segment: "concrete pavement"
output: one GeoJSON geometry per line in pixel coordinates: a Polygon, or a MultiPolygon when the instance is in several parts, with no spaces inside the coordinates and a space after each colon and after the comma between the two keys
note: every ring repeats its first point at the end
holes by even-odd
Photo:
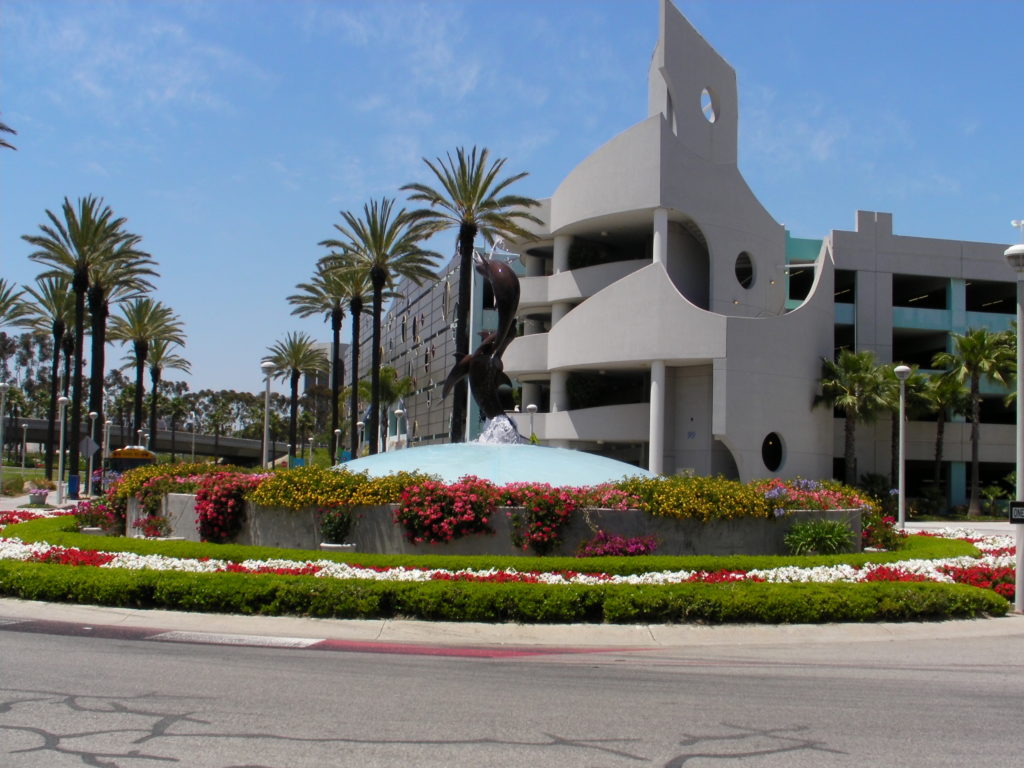
{"type": "MultiPolygon", "coordinates": [[[[535,625],[429,622],[397,619],[379,620],[341,620],[206,614],[46,603],[0,598],[0,622],[57,622],[81,629],[86,627],[129,628],[135,630],[190,632],[201,642],[205,635],[210,641],[261,644],[253,638],[285,638],[373,645],[390,644],[442,647],[566,647],[614,650],[668,649],[685,647],[774,645],[798,643],[872,642],[1024,636],[1024,614],[994,619],[938,622],[763,626],[757,625],[696,626],[692,625],[535,625]]],[[[969,528],[983,535],[1013,535],[1010,523],[972,523],[969,528]]],[[[0,511],[15,509],[28,504],[28,495],[16,497],[0,497],[0,511]]],[[[908,530],[933,530],[946,527],[968,527],[966,523],[908,523],[908,530]]]]}

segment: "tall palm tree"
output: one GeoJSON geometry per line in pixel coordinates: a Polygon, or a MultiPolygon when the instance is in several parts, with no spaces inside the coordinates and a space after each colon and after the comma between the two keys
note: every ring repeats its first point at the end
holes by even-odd
{"type": "Polygon", "coordinates": [[[50,396],[48,406],[48,420],[45,459],[45,477],[52,481],[59,391],[61,355],[65,339],[69,338],[74,319],[74,298],[67,281],[60,278],[38,278],[35,286],[27,286],[24,291],[32,300],[24,303],[27,313],[21,320],[22,324],[31,330],[50,334],[53,345],[53,356],[51,367],[50,396]]]}
{"type": "Polygon", "coordinates": [[[148,359],[151,386],[149,422],[149,433],[151,437],[151,444],[155,443],[159,394],[159,388],[163,371],[171,369],[191,373],[190,362],[173,351],[174,343],[169,341],[165,338],[155,338],[150,345],[148,359]]]}
{"type": "Polygon", "coordinates": [[[362,219],[349,212],[341,212],[344,224],[334,224],[343,239],[322,240],[321,245],[343,252],[352,263],[351,268],[368,272],[373,293],[371,369],[372,407],[369,429],[370,439],[369,450],[371,455],[378,452],[378,415],[380,402],[381,320],[385,288],[394,285],[399,278],[410,279],[419,286],[424,280],[435,279],[434,260],[439,255],[421,248],[419,244],[429,234],[429,224],[412,222],[404,208],[393,213],[394,199],[384,198],[364,205],[362,219]]]}
{"type": "Polygon", "coordinates": [[[148,278],[158,275],[151,267],[154,262],[149,254],[137,249],[141,238],[131,235],[121,241],[108,256],[95,264],[90,274],[87,302],[90,319],[90,336],[91,340],[89,410],[98,414],[98,421],[101,425],[105,421],[103,394],[107,322],[111,304],[141,298],[144,293],[154,287],[148,278]]]}
{"type": "MultiPolygon", "coordinates": [[[[17,132],[2,122],[0,122],[0,134],[5,133],[16,135],[17,132]]],[[[8,142],[0,135],[0,147],[16,150],[14,146],[8,142]]]]}
{"type": "Polygon", "coordinates": [[[16,290],[16,285],[7,283],[6,279],[0,278],[0,326],[11,323],[15,323],[26,314],[27,310],[21,299],[22,290],[16,290]]]}
{"type": "Polygon", "coordinates": [[[288,379],[290,386],[290,418],[289,427],[290,457],[296,457],[298,414],[298,384],[303,373],[321,372],[327,370],[327,360],[322,350],[317,347],[313,339],[305,333],[293,332],[287,334],[284,340],[275,342],[268,350],[270,354],[263,359],[275,365],[273,371],[275,378],[288,379]]]}
{"type": "Polygon", "coordinates": [[[49,210],[45,211],[50,223],[40,225],[41,235],[23,235],[22,239],[36,248],[28,257],[50,268],[39,277],[62,277],[68,280],[75,295],[74,358],[72,377],[72,404],[70,417],[69,480],[72,489],[71,498],[78,498],[77,487],[82,411],[82,378],[86,296],[89,286],[90,271],[131,235],[123,231],[124,218],[115,219],[112,210],[99,198],[89,196],[78,200],[77,208],[65,197],[62,208],[63,220],[49,210]]]}
{"type": "Polygon", "coordinates": [[[351,261],[338,254],[333,254],[323,259],[325,267],[335,274],[338,280],[352,319],[350,362],[350,406],[349,410],[350,424],[349,434],[351,455],[355,457],[358,453],[359,437],[357,423],[359,419],[358,395],[361,318],[372,306],[372,287],[369,274],[366,270],[352,267],[351,261]]]}
{"type": "MultiPolygon", "coordinates": [[[[538,201],[528,197],[504,193],[510,185],[529,174],[522,172],[499,180],[498,176],[506,162],[506,157],[489,162],[489,150],[473,147],[468,153],[460,146],[454,159],[450,153],[432,162],[424,157],[424,162],[437,179],[439,188],[417,183],[405,185],[401,190],[411,192],[409,200],[425,203],[427,207],[411,213],[414,220],[426,224],[432,233],[453,227],[458,229],[457,248],[459,259],[458,306],[456,320],[456,355],[469,354],[469,326],[471,290],[473,275],[472,255],[476,236],[480,233],[489,244],[498,236],[528,240],[530,234],[521,226],[521,222],[541,223],[527,209],[540,205],[538,201]]],[[[455,385],[452,414],[451,443],[464,441],[468,389],[466,380],[462,379],[455,385]]]]}
{"type": "Polygon", "coordinates": [[[344,362],[341,358],[340,349],[340,333],[345,311],[347,296],[345,283],[340,271],[320,263],[310,283],[300,283],[295,287],[302,292],[288,297],[288,302],[294,306],[292,314],[302,317],[323,313],[326,321],[330,323],[332,332],[332,342],[330,368],[331,374],[331,418],[330,431],[331,449],[330,456],[336,457],[338,453],[337,437],[335,432],[339,427],[339,401],[344,375],[344,362]]]}
{"type": "Polygon", "coordinates": [[[931,374],[928,378],[925,394],[929,411],[936,415],[936,429],[933,472],[933,481],[937,488],[942,480],[942,469],[945,426],[950,415],[955,414],[969,415],[971,411],[969,392],[960,381],[946,373],[941,374],[931,374]]]}
{"type": "Polygon", "coordinates": [[[937,353],[933,359],[933,367],[947,369],[949,376],[962,384],[968,383],[971,426],[971,480],[968,517],[980,516],[980,462],[979,455],[980,433],[980,386],[983,379],[1003,385],[1007,384],[1015,364],[1015,352],[1014,341],[1007,332],[994,332],[984,328],[970,329],[963,335],[957,334],[952,335],[953,351],[937,353]]]}
{"type": "Polygon", "coordinates": [[[109,339],[132,345],[132,359],[128,366],[135,368],[135,393],[133,429],[137,432],[143,423],[144,372],[151,345],[159,340],[184,346],[185,341],[182,322],[172,310],[161,302],[148,297],[141,297],[121,306],[122,314],[113,318],[110,325],[109,339]]]}
{"type": "Polygon", "coordinates": [[[844,482],[849,485],[855,484],[857,477],[855,435],[856,421],[869,421],[888,408],[884,384],[884,375],[875,361],[874,353],[868,351],[854,352],[843,348],[836,359],[823,358],[820,382],[821,393],[814,398],[813,406],[823,405],[842,411],[844,418],[844,457],[845,465],[844,482]]]}

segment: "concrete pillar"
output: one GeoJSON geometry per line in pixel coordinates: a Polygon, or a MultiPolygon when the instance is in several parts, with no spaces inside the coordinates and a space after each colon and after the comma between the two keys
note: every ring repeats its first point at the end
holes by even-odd
{"type": "Polygon", "coordinates": [[[544,259],[536,256],[524,255],[523,260],[526,276],[531,277],[543,276],[544,272],[544,259]]]}
{"type": "Polygon", "coordinates": [[[648,468],[651,472],[663,474],[665,423],[666,367],[664,361],[656,360],[651,362],[650,406],[649,423],[649,464],[648,468]]]}
{"type": "Polygon", "coordinates": [[[558,302],[551,305],[551,324],[553,328],[571,309],[573,305],[567,302],[558,302]]]}
{"type": "Polygon", "coordinates": [[[568,396],[567,391],[567,372],[563,371],[552,371],[550,381],[550,412],[560,412],[569,410],[568,396]]]}
{"type": "Polygon", "coordinates": [[[557,274],[569,270],[569,265],[568,257],[572,238],[570,235],[558,235],[554,238],[553,259],[553,274],[557,274]]]}
{"type": "Polygon", "coordinates": [[[652,258],[654,263],[667,264],[668,236],[668,211],[664,208],[655,208],[653,215],[653,249],[652,258]]]}
{"type": "Polygon", "coordinates": [[[522,414],[528,414],[527,409],[528,405],[533,404],[540,407],[540,388],[538,384],[534,382],[523,382],[521,385],[521,405],[520,410],[522,414]]]}

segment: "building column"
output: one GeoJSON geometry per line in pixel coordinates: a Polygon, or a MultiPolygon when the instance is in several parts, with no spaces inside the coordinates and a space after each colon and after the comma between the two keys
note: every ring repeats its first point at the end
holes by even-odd
{"type": "Polygon", "coordinates": [[[667,264],[668,234],[668,213],[667,209],[658,207],[653,211],[653,242],[652,257],[653,263],[667,264]]]}
{"type": "Polygon", "coordinates": [[[560,412],[569,410],[568,406],[567,383],[567,371],[552,371],[550,381],[550,412],[560,412]]]}
{"type": "Polygon", "coordinates": [[[649,416],[649,464],[648,469],[652,472],[659,474],[663,473],[665,423],[665,403],[666,371],[665,361],[660,360],[651,361],[650,409],[649,416]]]}
{"type": "Polygon", "coordinates": [[[561,319],[572,309],[573,305],[568,302],[557,302],[552,304],[551,311],[551,324],[552,328],[556,326],[561,319]]]}
{"type": "Polygon", "coordinates": [[[521,405],[520,409],[521,413],[527,413],[527,406],[532,404],[540,407],[540,386],[535,382],[521,382],[521,405]]]}
{"type": "Polygon", "coordinates": [[[525,277],[532,277],[543,276],[544,272],[544,262],[543,257],[524,255],[522,259],[525,270],[525,277]]]}
{"type": "Polygon", "coordinates": [[[569,270],[569,251],[572,240],[572,236],[568,235],[558,235],[554,237],[553,250],[553,274],[557,274],[569,270]]]}

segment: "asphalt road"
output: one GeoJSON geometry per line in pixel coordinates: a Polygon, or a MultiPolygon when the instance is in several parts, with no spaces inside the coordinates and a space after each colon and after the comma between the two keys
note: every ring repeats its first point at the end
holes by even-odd
{"type": "Polygon", "coordinates": [[[190,766],[303,768],[307,766],[542,766],[606,768],[621,766],[915,766],[1018,765],[1024,752],[1019,713],[1024,691],[1024,646],[1018,638],[900,639],[884,642],[758,644],[495,658],[458,658],[405,654],[217,646],[0,631],[0,764],[3,768],[81,766],[190,766]]]}

